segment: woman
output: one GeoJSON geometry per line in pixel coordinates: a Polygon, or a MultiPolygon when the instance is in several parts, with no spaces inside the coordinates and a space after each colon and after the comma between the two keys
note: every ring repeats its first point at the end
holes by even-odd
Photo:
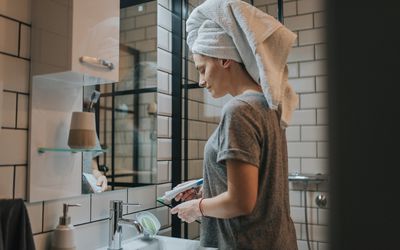
{"type": "Polygon", "coordinates": [[[192,190],[180,194],[174,199],[185,201],[171,210],[171,214],[177,214],[182,220],[190,223],[201,216],[201,246],[222,249],[297,249],[295,229],[291,219],[288,195],[288,166],[285,128],[297,102],[297,97],[287,83],[286,58],[293,36],[286,28],[266,14],[241,1],[215,1],[209,0],[195,9],[187,21],[188,44],[193,53],[193,58],[200,75],[199,84],[207,89],[215,99],[228,94],[234,97],[223,106],[220,124],[207,141],[204,152],[203,178],[204,182],[200,198],[192,190]],[[252,54],[250,57],[243,41],[248,41],[257,36],[261,39],[253,44],[247,44],[252,54]],[[267,35],[259,34],[260,30],[269,30],[273,30],[267,35]],[[258,23],[269,25],[264,29],[258,29],[258,23]],[[252,61],[257,65],[258,71],[251,70],[252,61]],[[236,32],[239,28],[243,32],[236,32]],[[251,49],[254,44],[255,51],[251,49]]]}

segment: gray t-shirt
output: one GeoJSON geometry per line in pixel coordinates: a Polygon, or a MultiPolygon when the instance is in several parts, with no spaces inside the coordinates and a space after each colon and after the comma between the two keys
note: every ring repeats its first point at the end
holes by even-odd
{"type": "Polygon", "coordinates": [[[221,120],[218,126],[206,143],[204,153],[203,175],[204,179],[203,190],[205,198],[214,197],[227,191],[227,172],[225,161],[233,159],[249,163],[259,168],[258,189],[258,195],[255,208],[250,215],[237,217],[230,219],[219,219],[211,217],[203,217],[201,225],[201,245],[205,247],[212,247],[220,249],[265,249],[288,250],[297,249],[296,236],[293,222],[290,217],[290,211],[288,189],[288,173],[287,150],[285,131],[280,128],[278,111],[269,109],[267,102],[262,93],[252,93],[240,94],[233,98],[223,107],[221,120]]]}

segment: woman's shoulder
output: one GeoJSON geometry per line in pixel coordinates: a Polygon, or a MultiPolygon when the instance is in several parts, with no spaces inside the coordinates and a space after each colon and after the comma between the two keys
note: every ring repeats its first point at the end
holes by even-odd
{"type": "Polygon", "coordinates": [[[249,94],[244,94],[236,96],[229,100],[224,106],[222,110],[222,114],[241,113],[245,113],[259,111],[263,109],[268,109],[268,105],[266,100],[262,93],[251,93],[249,94]]]}

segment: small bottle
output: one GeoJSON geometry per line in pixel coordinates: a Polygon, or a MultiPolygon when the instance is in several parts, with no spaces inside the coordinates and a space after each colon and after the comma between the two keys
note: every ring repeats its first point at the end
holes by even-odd
{"type": "Polygon", "coordinates": [[[52,246],[52,250],[76,250],[76,246],[74,234],[74,227],[71,223],[71,219],[68,215],[68,207],[81,206],[80,204],[70,204],[64,203],[63,206],[63,214],[59,219],[59,224],[54,231],[53,236],[52,246]]]}

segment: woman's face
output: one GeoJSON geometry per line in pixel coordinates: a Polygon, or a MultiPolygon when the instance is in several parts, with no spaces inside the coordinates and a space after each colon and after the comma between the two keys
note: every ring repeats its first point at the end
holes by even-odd
{"type": "Polygon", "coordinates": [[[199,86],[206,88],[214,98],[224,97],[228,92],[227,85],[227,74],[226,70],[222,65],[221,60],[214,58],[197,54],[194,54],[193,57],[196,67],[199,73],[199,86]]]}

